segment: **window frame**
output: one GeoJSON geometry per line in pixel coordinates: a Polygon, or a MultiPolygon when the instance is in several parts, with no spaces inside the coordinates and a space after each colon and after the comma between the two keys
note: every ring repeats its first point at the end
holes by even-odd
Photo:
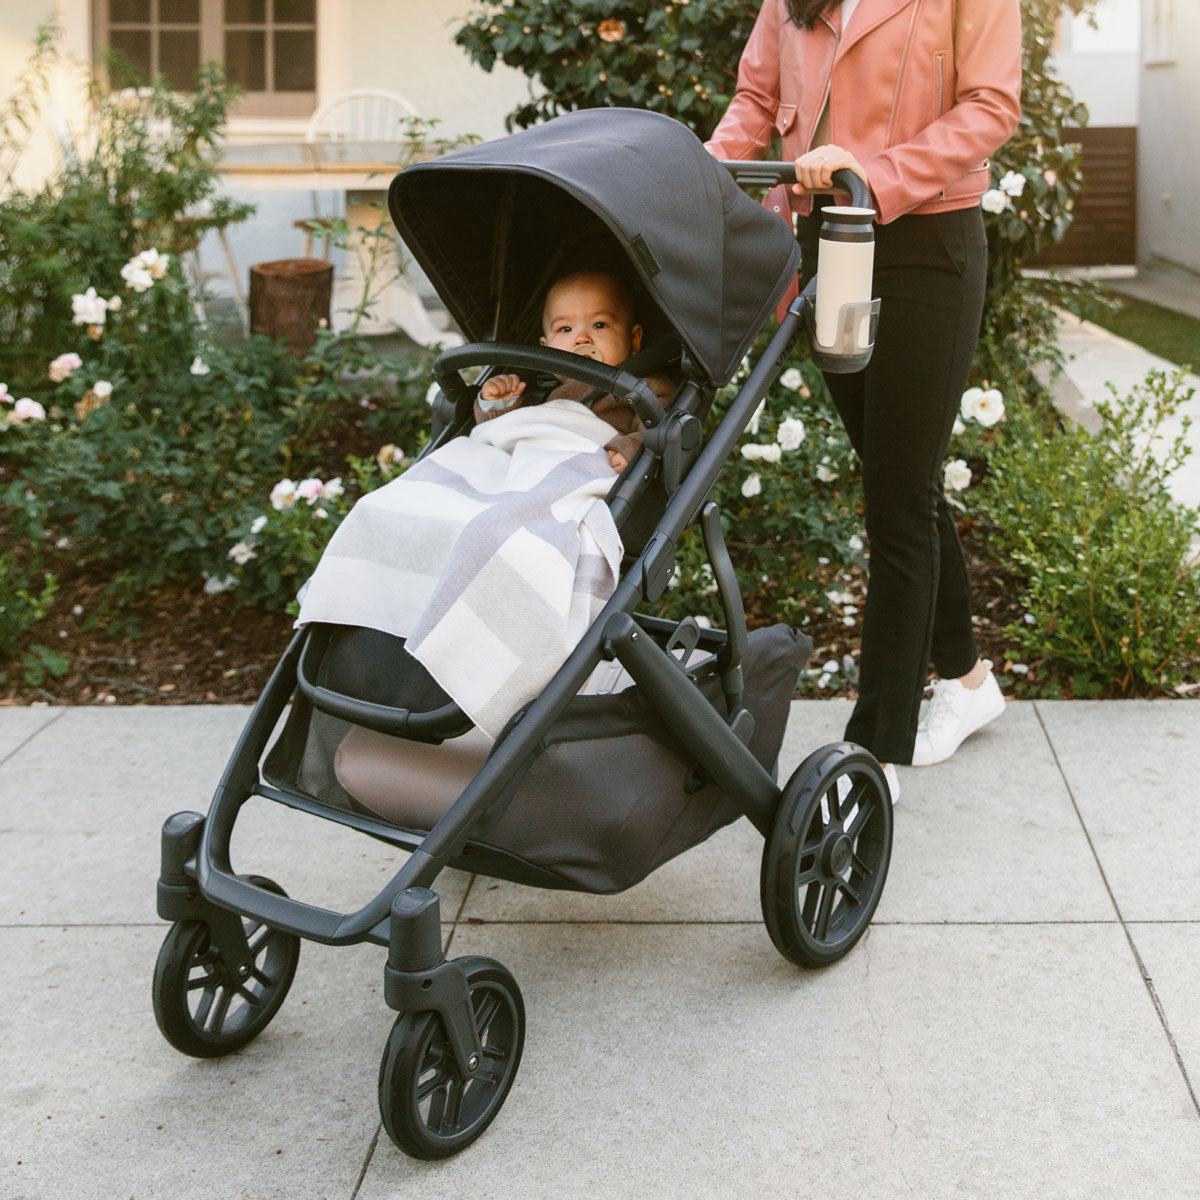
{"type": "MultiPolygon", "coordinates": [[[[268,84],[274,83],[274,33],[278,30],[311,31],[313,43],[312,72],[315,86],[312,91],[245,91],[230,108],[231,122],[246,119],[278,119],[303,122],[316,110],[320,93],[322,17],[324,5],[318,0],[314,0],[313,20],[309,22],[279,22],[274,19],[274,0],[265,0],[266,20],[261,23],[225,21],[224,0],[198,0],[200,41],[199,58],[201,63],[210,59],[225,63],[225,34],[227,30],[263,30],[265,55],[264,70],[268,84]]],[[[157,35],[162,28],[178,25],[190,26],[190,22],[161,22],[159,14],[159,0],[150,0],[150,19],[146,22],[112,22],[109,18],[111,0],[92,0],[92,59],[97,62],[102,49],[110,44],[110,34],[114,27],[147,28],[151,33],[151,63],[157,56],[157,35]]]]}
{"type": "Polygon", "coordinates": [[[1142,57],[1143,65],[1147,67],[1177,66],[1178,54],[1173,48],[1176,43],[1176,21],[1175,0],[1144,0],[1143,6],[1142,57]]]}

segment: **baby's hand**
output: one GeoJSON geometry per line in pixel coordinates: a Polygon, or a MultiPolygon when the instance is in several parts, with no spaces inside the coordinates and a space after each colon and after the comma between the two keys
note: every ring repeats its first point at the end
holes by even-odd
{"type": "Polygon", "coordinates": [[[526,385],[517,374],[503,374],[489,378],[482,386],[479,393],[479,407],[489,414],[497,414],[518,406],[526,385]]]}
{"type": "Polygon", "coordinates": [[[617,474],[622,473],[627,465],[627,461],[624,455],[617,450],[607,449],[606,451],[611,466],[617,474]]]}

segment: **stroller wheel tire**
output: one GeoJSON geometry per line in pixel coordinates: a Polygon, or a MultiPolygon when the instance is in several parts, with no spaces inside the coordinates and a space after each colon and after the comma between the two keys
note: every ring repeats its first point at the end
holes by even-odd
{"type": "Polygon", "coordinates": [[[773,943],[784,957],[803,967],[826,967],[844,956],[866,931],[881,896],[890,860],[893,826],[890,792],[878,762],[866,750],[845,742],[827,745],[813,752],[789,779],[783,791],[773,830],[764,847],[760,883],[763,917],[773,943]]]}
{"type": "Polygon", "coordinates": [[[412,1157],[428,1160],[445,1158],[462,1150],[480,1136],[500,1110],[513,1083],[523,1050],[525,1017],[522,995],[511,973],[497,961],[473,955],[456,960],[464,969],[484,1059],[477,1072],[466,1080],[460,1072],[439,1015],[431,1011],[399,1014],[393,1026],[382,1057],[378,1086],[380,1110],[385,1128],[395,1144],[412,1157]]]}
{"type": "MultiPolygon", "coordinates": [[[[186,919],[171,925],[156,961],[152,990],[155,1018],[165,1039],[182,1053],[201,1058],[222,1056],[246,1045],[267,1026],[283,1002],[293,980],[299,954],[300,938],[249,919],[243,920],[252,960],[246,979],[236,978],[228,971],[211,936],[208,924],[203,919],[186,919]]],[[[248,876],[249,881],[262,888],[284,895],[283,889],[266,877],[248,876]]]]}

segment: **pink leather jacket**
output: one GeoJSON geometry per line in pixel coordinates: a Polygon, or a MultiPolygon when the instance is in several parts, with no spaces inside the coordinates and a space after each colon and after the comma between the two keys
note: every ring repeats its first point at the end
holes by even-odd
{"type": "MultiPolygon", "coordinates": [[[[707,146],[720,159],[756,159],[777,133],[782,137],[783,159],[793,159],[808,151],[828,96],[831,116],[830,141],[849,150],[865,168],[881,223],[910,212],[927,213],[973,206],[989,186],[988,156],[1009,138],[1019,122],[1022,62],[1019,0],[860,0],[847,37],[841,37],[841,8],[826,11],[811,29],[798,28],[788,17],[786,0],[765,0],[741,59],[736,93],[707,146]]],[[[806,214],[811,207],[810,197],[791,195],[794,210],[806,214]]]]}

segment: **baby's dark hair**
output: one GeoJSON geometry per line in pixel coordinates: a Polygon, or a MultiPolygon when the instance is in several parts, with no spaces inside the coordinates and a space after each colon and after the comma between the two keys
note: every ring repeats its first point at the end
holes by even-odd
{"type": "Polygon", "coordinates": [[[636,323],[638,319],[637,310],[636,293],[628,278],[618,271],[613,270],[607,266],[584,265],[576,267],[562,275],[547,287],[541,303],[542,323],[545,327],[545,315],[550,296],[554,289],[567,280],[583,275],[601,276],[611,280],[617,291],[618,296],[627,309],[630,321],[636,323]]]}

